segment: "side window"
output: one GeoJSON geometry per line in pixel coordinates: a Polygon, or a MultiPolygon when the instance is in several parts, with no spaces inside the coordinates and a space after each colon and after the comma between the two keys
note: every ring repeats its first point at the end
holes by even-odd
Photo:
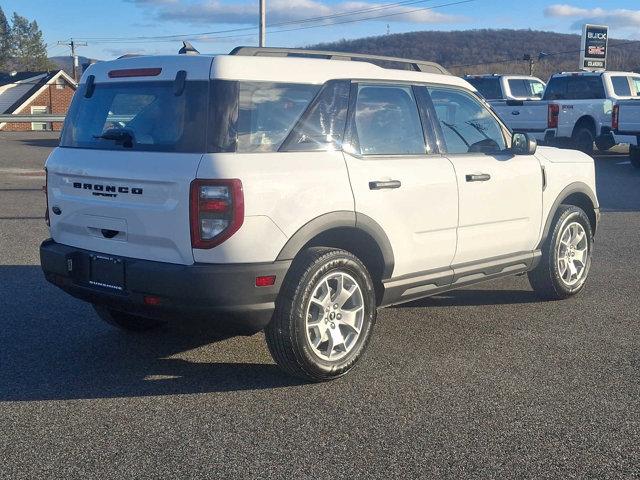
{"type": "Polygon", "coordinates": [[[544,84],[538,81],[532,80],[528,80],[526,81],[528,84],[530,93],[529,96],[532,97],[542,98],[543,94],[544,94],[545,86],[544,84]]]}
{"type": "Polygon", "coordinates": [[[432,99],[437,117],[443,133],[448,153],[453,154],[476,153],[498,153],[506,148],[506,144],[500,124],[482,104],[470,95],[462,91],[453,89],[434,87],[428,89],[432,99]]]}
{"type": "Polygon", "coordinates": [[[344,131],[348,107],[350,86],[350,82],[345,80],[327,82],[308,110],[298,123],[281,148],[284,151],[323,151],[339,149],[341,144],[344,131]]]}
{"type": "Polygon", "coordinates": [[[525,98],[532,96],[531,92],[530,92],[528,83],[522,79],[512,79],[508,80],[509,86],[512,96],[516,97],[525,98]]]}
{"type": "Polygon", "coordinates": [[[356,133],[359,145],[359,153],[365,155],[426,155],[426,150],[422,126],[417,106],[411,86],[367,85],[363,84],[358,86],[358,91],[354,118],[356,133]]]}
{"type": "Polygon", "coordinates": [[[635,90],[635,96],[640,96],[640,77],[631,77],[631,80],[634,86],[635,90]]]}
{"type": "Polygon", "coordinates": [[[279,83],[253,82],[240,82],[239,93],[237,128],[237,149],[238,153],[249,152],[270,152],[277,151],[313,98],[321,87],[314,85],[279,83]]]}
{"type": "Polygon", "coordinates": [[[631,90],[629,82],[628,77],[624,76],[612,76],[611,79],[612,84],[615,95],[620,96],[631,96],[631,90]]]}

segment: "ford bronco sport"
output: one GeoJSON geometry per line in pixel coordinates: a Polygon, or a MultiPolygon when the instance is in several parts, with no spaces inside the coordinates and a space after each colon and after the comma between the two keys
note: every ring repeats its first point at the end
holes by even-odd
{"type": "Polygon", "coordinates": [[[469,84],[434,63],[340,53],[241,47],[226,55],[144,56],[97,63],[85,71],[65,122],[60,144],[47,159],[47,213],[51,237],[41,245],[41,265],[48,280],[70,294],[93,304],[100,318],[123,329],[143,331],[168,321],[202,318],[236,326],[248,333],[265,330],[267,344],[276,362],[289,373],[314,381],[333,379],[347,373],[364,353],[373,331],[377,309],[497,277],[527,272],[533,289],[544,298],[562,299],[580,292],[587,278],[599,215],[593,160],[583,153],[537,146],[525,133],[511,133],[469,84]]]}

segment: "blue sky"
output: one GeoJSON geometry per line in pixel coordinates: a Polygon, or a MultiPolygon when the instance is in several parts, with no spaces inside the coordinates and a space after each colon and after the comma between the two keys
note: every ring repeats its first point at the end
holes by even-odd
{"type": "MultiPolygon", "coordinates": [[[[320,24],[316,22],[292,24],[271,29],[266,42],[271,46],[304,46],[318,42],[385,34],[388,26],[391,33],[421,30],[449,30],[483,28],[527,28],[560,32],[577,32],[583,22],[604,23],[610,25],[610,37],[640,39],[640,4],[637,0],[593,1],[588,0],[556,1],[473,0],[453,5],[457,0],[379,0],[375,2],[358,0],[267,0],[267,23],[293,22],[320,16],[337,15],[331,22],[337,23],[363,18],[368,21],[336,24],[293,31],[276,31],[320,24]]],[[[132,38],[185,34],[201,52],[222,53],[237,45],[254,45],[257,41],[256,25],[258,0],[2,0],[1,5],[8,17],[15,11],[28,18],[37,20],[44,34],[50,55],[63,55],[69,51],[56,43],[72,37],[90,44],[77,50],[79,54],[106,60],[125,53],[175,53],[180,45],[179,39],[137,39],[132,38]],[[198,34],[243,28],[247,30],[203,35],[198,34]]]]}

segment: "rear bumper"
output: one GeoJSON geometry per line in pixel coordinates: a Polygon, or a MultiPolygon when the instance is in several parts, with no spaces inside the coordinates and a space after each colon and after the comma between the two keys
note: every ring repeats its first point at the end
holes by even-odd
{"type": "Polygon", "coordinates": [[[90,254],[99,253],[62,245],[50,239],[42,243],[40,249],[41,265],[47,280],[75,297],[88,302],[143,316],[165,320],[186,319],[219,320],[248,332],[259,331],[270,322],[275,306],[275,301],[291,261],[244,264],[208,264],[180,265],[137,259],[118,257],[124,264],[124,287],[122,291],[115,291],[90,284],[90,254]],[[255,287],[257,276],[276,275],[274,286],[255,287]],[[159,297],[159,305],[149,305],[145,303],[145,296],[159,297]]]}

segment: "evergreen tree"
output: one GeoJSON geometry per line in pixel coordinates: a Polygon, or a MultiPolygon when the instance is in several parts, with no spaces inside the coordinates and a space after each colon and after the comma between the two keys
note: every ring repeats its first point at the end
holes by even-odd
{"type": "Polygon", "coordinates": [[[43,40],[43,35],[35,20],[31,22],[26,18],[14,13],[12,20],[11,36],[12,52],[16,69],[25,70],[46,70],[51,68],[51,64],[47,57],[46,49],[46,45],[43,40]]]}
{"type": "Polygon", "coordinates": [[[0,70],[8,69],[8,62],[11,55],[11,29],[4,13],[0,5],[0,70]]]}

